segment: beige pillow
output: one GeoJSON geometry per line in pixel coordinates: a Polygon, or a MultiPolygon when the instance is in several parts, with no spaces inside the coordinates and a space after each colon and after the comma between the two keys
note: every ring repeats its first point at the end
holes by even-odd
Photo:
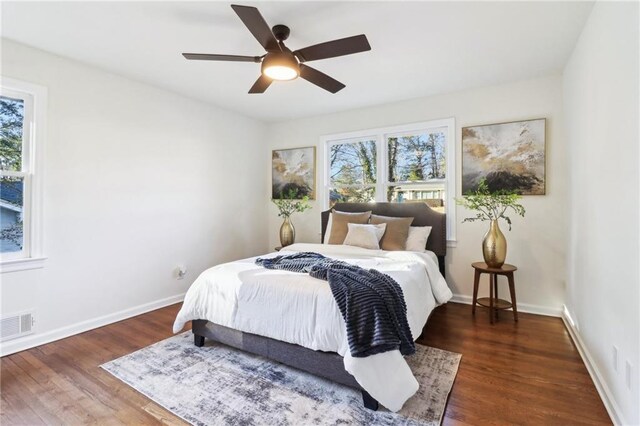
{"type": "Polygon", "coordinates": [[[406,244],[406,250],[411,251],[424,252],[426,248],[426,244],[429,236],[431,232],[432,228],[431,226],[410,226],[409,232],[406,244]]]}
{"type": "Polygon", "coordinates": [[[387,225],[385,233],[380,242],[381,249],[391,251],[405,250],[410,226],[413,221],[414,217],[391,217],[372,215],[371,218],[371,224],[377,224],[386,223],[387,225]]]}
{"type": "Polygon", "coordinates": [[[328,241],[329,244],[343,244],[343,243],[348,232],[348,223],[363,224],[367,224],[371,215],[371,211],[356,213],[351,213],[339,212],[334,210],[331,214],[331,230],[328,241]]]}
{"type": "Polygon", "coordinates": [[[348,226],[348,232],[343,244],[344,245],[355,246],[370,249],[380,249],[379,242],[384,234],[386,228],[386,224],[372,225],[365,225],[349,223],[348,226]]]}
{"type": "Polygon", "coordinates": [[[331,233],[332,225],[332,214],[330,213],[329,215],[327,224],[323,238],[323,244],[327,245],[328,243],[329,245],[329,237],[331,233]]]}

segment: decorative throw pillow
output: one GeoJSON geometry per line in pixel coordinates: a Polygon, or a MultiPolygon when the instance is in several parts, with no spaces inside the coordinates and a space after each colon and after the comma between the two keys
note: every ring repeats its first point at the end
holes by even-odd
{"type": "Polygon", "coordinates": [[[331,231],[328,242],[330,244],[342,244],[348,232],[348,223],[363,224],[368,223],[371,215],[371,211],[356,213],[346,213],[333,210],[331,214],[331,231]]]}
{"type": "Polygon", "coordinates": [[[349,223],[348,226],[348,232],[343,244],[344,245],[356,246],[368,249],[380,249],[379,242],[384,234],[386,228],[386,224],[372,225],[364,225],[349,223]]]}
{"type": "Polygon", "coordinates": [[[431,232],[432,228],[431,226],[410,226],[409,232],[406,244],[406,250],[411,251],[424,252],[426,248],[426,244],[429,236],[431,232]]]}
{"type": "Polygon", "coordinates": [[[380,242],[381,249],[389,251],[394,251],[405,250],[410,226],[413,221],[414,217],[391,217],[372,215],[371,218],[371,223],[376,224],[387,223],[386,231],[380,242]]]}
{"type": "Polygon", "coordinates": [[[323,238],[323,244],[329,244],[329,237],[331,233],[332,225],[332,214],[330,213],[329,215],[327,224],[323,238]]]}

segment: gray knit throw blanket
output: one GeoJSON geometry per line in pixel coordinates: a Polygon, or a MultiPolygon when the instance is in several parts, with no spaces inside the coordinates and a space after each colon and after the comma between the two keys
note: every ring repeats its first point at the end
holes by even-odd
{"type": "Polygon", "coordinates": [[[321,254],[310,252],[301,252],[295,254],[278,256],[273,258],[258,258],[255,263],[268,269],[277,269],[308,274],[312,277],[328,281],[331,291],[345,322],[350,352],[353,357],[363,357],[398,349],[404,355],[415,354],[415,346],[407,319],[407,309],[402,290],[396,281],[389,276],[373,269],[368,270],[345,262],[327,258],[321,254]]]}

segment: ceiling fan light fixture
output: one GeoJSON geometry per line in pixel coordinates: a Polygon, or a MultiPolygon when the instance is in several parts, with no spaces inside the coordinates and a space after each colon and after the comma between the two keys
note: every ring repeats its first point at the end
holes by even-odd
{"type": "Polygon", "coordinates": [[[292,80],[298,77],[300,74],[299,66],[297,61],[293,55],[283,52],[276,52],[272,53],[268,53],[265,57],[262,63],[262,73],[273,80],[278,80],[282,81],[287,80],[292,80]]]}
{"type": "Polygon", "coordinates": [[[294,69],[287,66],[279,66],[271,66],[264,69],[264,74],[268,77],[274,80],[279,80],[283,81],[288,80],[292,80],[298,77],[299,73],[294,69]]]}
{"type": "Polygon", "coordinates": [[[270,28],[257,8],[249,6],[230,5],[246,27],[265,50],[267,53],[261,56],[232,55],[222,54],[182,53],[187,60],[246,62],[261,63],[261,74],[249,90],[250,95],[263,93],[275,81],[293,80],[299,77],[333,94],[345,88],[344,84],[310,66],[306,65],[307,62],[338,57],[371,50],[371,46],[364,34],[334,40],[291,51],[283,42],[290,36],[290,29],[285,25],[279,24],[270,28]]]}

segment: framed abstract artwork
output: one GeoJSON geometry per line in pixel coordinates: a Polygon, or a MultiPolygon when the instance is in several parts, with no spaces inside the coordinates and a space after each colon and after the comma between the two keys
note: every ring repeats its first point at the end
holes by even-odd
{"type": "Polygon", "coordinates": [[[462,127],[462,195],[467,194],[476,190],[481,180],[485,179],[490,191],[505,190],[514,191],[522,195],[545,195],[545,172],[546,118],[466,127],[462,127]]]}
{"type": "Polygon", "coordinates": [[[316,147],[299,148],[272,150],[272,199],[292,198],[299,199],[307,195],[311,200],[315,200],[315,178],[316,172],[315,167],[316,147]]]}

